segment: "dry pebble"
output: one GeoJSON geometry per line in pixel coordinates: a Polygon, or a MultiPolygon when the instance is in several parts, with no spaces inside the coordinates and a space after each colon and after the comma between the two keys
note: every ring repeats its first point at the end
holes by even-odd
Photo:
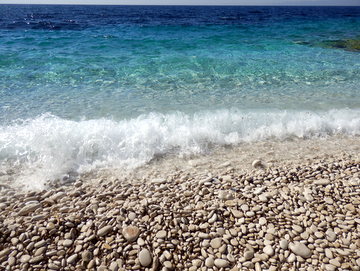
{"type": "Polygon", "coordinates": [[[142,266],[146,267],[150,265],[152,261],[152,258],[150,253],[149,250],[145,249],[144,249],[140,251],[139,256],[139,261],[142,266]]]}

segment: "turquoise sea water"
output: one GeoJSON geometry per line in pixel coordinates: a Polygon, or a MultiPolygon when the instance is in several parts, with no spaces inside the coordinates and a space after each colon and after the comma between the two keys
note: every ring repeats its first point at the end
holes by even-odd
{"type": "Polygon", "coordinates": [[[241,142],[277,138],[325,136],[337,134],[360,135],[360,52],[327,46],[328,42],[360,39],[360,7],[231,7],[51,6],[0,5],[0,162],[5,171],[16,166],[24,177],[36,173],[39,178],[54,178],[71,171],[81,171],[101,167],[135,166],[148,162],[155,156],[170,153],[200,153],[208,151],[210,145],[237,144],[241,142]]]}

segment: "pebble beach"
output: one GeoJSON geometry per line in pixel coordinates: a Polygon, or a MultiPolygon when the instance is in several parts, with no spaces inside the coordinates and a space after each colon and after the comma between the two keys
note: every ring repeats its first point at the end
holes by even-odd
{"type": "Polygon", "coordinates": [[[207,156],[182,159],[164,159],[128,174],[117,172],[80,176],[74,181],[66,184],[58,182],[41,191],[21,190],[5,184],[1,185],[0,200],[0,269],[5,270],[154,270],[302,270],[360,270],[360,162],[357,150],[359,138],[333,140],[305,141],[292,144],[293,149],[289,149],[286,142],[249,144],[241,149],[252,148],[265,153],[259,158],[238,164],[241,157],[248,158],[237,149],[220,151],[207,156]],[[318,146],[318,151],[309,156],[314,145],[318,146]],[[282,156],[270,151],[278,148],[282,156]],[[283,152],[281,148],[288,148],[289,153],[283,152]]]}

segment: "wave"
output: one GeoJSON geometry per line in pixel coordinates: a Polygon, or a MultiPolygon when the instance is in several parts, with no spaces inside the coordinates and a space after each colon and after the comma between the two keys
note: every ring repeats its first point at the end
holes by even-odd
{"type": "Polygon", "coordinates": [[[18,121],[9,125],[0,126],[0,175],[5,175],[12,171],[17,171],[15,181],[25,183],[29,186],[40,188],[44,185],[45,181],[60,178],[69,173],[81,173],[100,168],[133,168],[144,164],[156,157],[167,154],[184,155],[200,154],[210,151],[215,145],[233,145],[245,142],[250,142],[271,139],[284,140],[295,137],[302,138],[324,137],[337,134],[352,135],[360,135],[360,110],[354,109],[347,109],[315,112],[309,111],[243,111],[234,109],[202,112],[187,114],[179,112],[169,114],[151,113],[131,119],[118,121],[107,119],[100,119],[77,121],[63,119],[50,114],[45,114],[36,118],[18,121]]]}

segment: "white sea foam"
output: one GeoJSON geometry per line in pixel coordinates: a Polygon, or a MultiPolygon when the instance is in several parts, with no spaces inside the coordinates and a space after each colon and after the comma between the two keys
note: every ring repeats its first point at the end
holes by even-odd
{"type": "Polygon", "coordinates": [[[360,135],[360,110],[343,109],[323,112],[288,111],[276,111],[266,112],[256,111],[222,110],[210,112],[202,112],[191,115],[182,113],[164,114],[152,113],[128,120],[116,121],[105,119],[78,121],[65,120],[48,114],[32,119],[5,126],[0,126],[0,164],[3,171],[11,168],[17,171],[15,182],[23,182],[32,187],[41,187],[45,180],[58,178],[70,172],[85,172],[96,168],[117,167],[135,167],[146,163],[157,156],[170,153],[181,155],[196,154],[207,152],[214,145],[228,145],[274,138],[282,140],[293,137],[307,138],[328,136],[337,134],[360,135]]]}

